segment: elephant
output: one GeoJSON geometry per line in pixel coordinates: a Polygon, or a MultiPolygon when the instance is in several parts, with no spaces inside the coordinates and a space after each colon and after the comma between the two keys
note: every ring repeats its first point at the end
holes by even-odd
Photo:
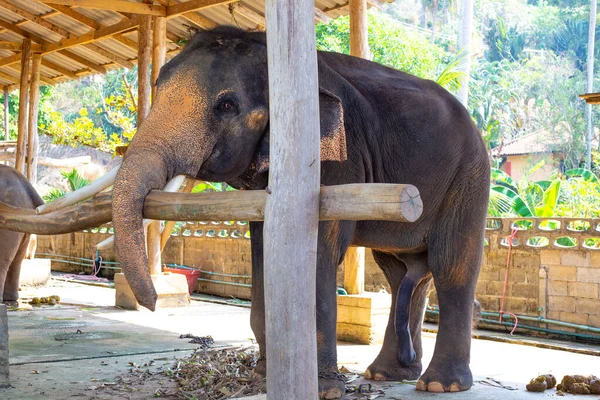
{"type": "MultiPolygon", "coordinates": [[[[22,261],[27,253],[31,235],[22,233],[5,230],[0,230],[0,242],[2,242],[2,249],[0,252],[0,302],[9,303],[14,303],[18,300],[19,296],[18,290],[20,273],[22,261]]],[[[33,209],[45,203],[44,202],[29,181],[19,172],[14,168],[4,165],[0,165],[0,202],[16,207],[33,209]]]]}
{"type": "MultiPolygon", "coordinates": [[[[392,308],[381,352],[365,372],[367,378],[378,380],[418,379],[417,390],[438,392],[461,391],[471,387],[473,378],[469,367],[472,311],[475,288],[482,256],[489,189],[490,166],[485,146],[465,107],[450,93],[435,83],[362,59],[330,52],[318,52],[319,98],[321,146],[321,184],[325,186],[358,183],[402,183],[417,186],[424,204],[421,217],[414,223],[387,221],[321,221],[318,226],[316,304],[319,392],[321,398],[340,398],[346,388],[337,368],[336,337],[336,271],[350,245],[369,247],[392,288],[392,308]],[[437,290],[440,311],[439,328],[433,359],[422,374],[421,326],[427,288],[432,279],[437,290]]],[[[142,217],[144,198],[152,190],[163,188],[167,181],[179,173],[199,180],[225,182],[238,189],[277,190],[267,186],[269,166],[269,95],[265,33],[242,31],[233,27],[222,27],[197,33],[179,53],[160,69],[153,106],[130,144],[114,185],[112,210],[117,253],[127,279],[139,303],[153,311],[157,297],[147,267],[142,217]]],[[[250,223],[253,277],[251,323],[262,357],[254,372],[259,376],[266,374],[264,289],[263,280],[263,222],[250,223]]]]}

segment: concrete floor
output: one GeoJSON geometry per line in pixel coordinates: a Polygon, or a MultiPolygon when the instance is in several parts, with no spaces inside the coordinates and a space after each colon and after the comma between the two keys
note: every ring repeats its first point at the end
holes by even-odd
{"type": "MultiPolygon", "coordinates": [[[[190,333],[199,336],[211,335],[218,346],[235,345],[250,345],[253,336],[249,323],[249,308],[194,301],[190,307],[158,310],[155,314],[148,311],[127,311],[114,308],[114,289],[53,280],[49,287],[35,289],[25,288],[21,297],[45,296],[56,294],[61,297],[61,305],[52,307],[21,309],[9,312],[10,356],[12,389],[0,389],[0,399],[6,400],[79,398],[86,399],[104,399],[121,398],[136,399],[153,398],[156,387],[138,387],[134,393],[115,393],[97,389],[113,384],[116,376],[128,372],[134,366],[148,364],[147,368],[152,370],[172,365],[174,359],[187,355],[197,346],[179,338],[179,334],[190,333]]],[[[559,379],[565,374],[600,374],[600,347],[568,344],[573,350],[588,352],[594,355],[494,341],[473,339],[471,367],[477,382],[470,391],[456,394],[438,395],[416,392],[412,384],[372,383],[384,392],[377,399],[422,399],[445,396],[455,399],[521,399],[554,397],[557,393],[553,390],[540,394],[527,393],[524,389],[525,384],[540,373],[553,373],[559,379]],[[491,378],[519,389],[515,391],[485,385],[479,381],[491,378]]],[[[380,350],[380,346],[369,346],[340,343],[338,347],[339,364],[353,371],[364,371],[380,350]]],[[[431,358],[435,342],[435,334],[426,332],[423,336],[425,366],[431,358]]],[[[562,347],[563,343],[543,342],[551,347],[562,347]]],[[[508,339],[507,335],[494,334],[497,340],[508,339]]],[[[585,396],[593,399],[599,396],[585,396]]],[[[565,398],[575,398],[569,394],[565,398]]]]}

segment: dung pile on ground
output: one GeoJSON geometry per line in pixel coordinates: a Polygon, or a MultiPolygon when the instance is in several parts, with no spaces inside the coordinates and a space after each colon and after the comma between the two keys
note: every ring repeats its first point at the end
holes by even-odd
{"type": "Polygon", "coordinates": [[[593,375],[584,376],[580,375],[567,375],[563,377],[561,383],[557,387],[557,391],[565,392],[573,394],[600,394],[600,379],[593,375]]]}
{"type": "Polygon", "coordinates": [[[179,359],[175,362],[172,369],[165,371],[165,374],[175,380],[178,385],[177,397],[182,399],[217,400],[254,395],[266,392],[265,380],[252,378],[252,373],[260,357],[256,348],[240,348],[236,349],[196,349],[190,357],[179,359]]]}

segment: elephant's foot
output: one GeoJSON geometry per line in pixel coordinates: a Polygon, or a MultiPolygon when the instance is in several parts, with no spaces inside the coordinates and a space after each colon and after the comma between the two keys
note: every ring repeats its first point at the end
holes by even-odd
{"type": "Polygon", "coordinates": [[[323,372],[319,371],[318,386],[319,395],[319,399],[338,399],[342,397],[346,392],[345,383],[345,377],[341,374],[338,373],[336,368],[336,371],[331,373],[323,372]]]}
{"type": "Polygon", "coordinates": [[[464,391],[470,389],[473,383],[472,374],[468,365],[451,361],[436,363],[432,362],[427,369],[417,382],[416,389],[421,391],[438,392],[453,392],[464,391]]]}
{"type": "Polygon", "coordinates": [[[400,365],[395,356],[391,359],[380,359],[380,356],[366,369],[364,376],[366,379],[370,379],[378,381],[392,381],[415,380],[420,376],[422,369],[421,363],[417,361],[406,367],[400,365]]]}
{"type": "Polygon", "coordinates": [[[266,376],[266,358],[263,356],[258,360],[252,376],[254,379],[258,379],[265,378],[266,376]]]}

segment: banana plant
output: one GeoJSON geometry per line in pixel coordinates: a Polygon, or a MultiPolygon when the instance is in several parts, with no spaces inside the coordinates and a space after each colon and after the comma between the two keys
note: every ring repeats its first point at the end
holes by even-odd
{"type": "Polygon", "coordinates": [[[555,215],[555,210],[560,198],[560,190],[561,180],[559,179],[536,181],[534,182],[529,180],[529,176],[543,166],[545,162],[543,161],[534,166],[518,183],[504,172],[496,168],[492,168],[491,178],[492,184],[490,190],[490,204],[489,209],[491,215],[500,215],[511,212],[521,217],[551,217],[555,215]]]}

